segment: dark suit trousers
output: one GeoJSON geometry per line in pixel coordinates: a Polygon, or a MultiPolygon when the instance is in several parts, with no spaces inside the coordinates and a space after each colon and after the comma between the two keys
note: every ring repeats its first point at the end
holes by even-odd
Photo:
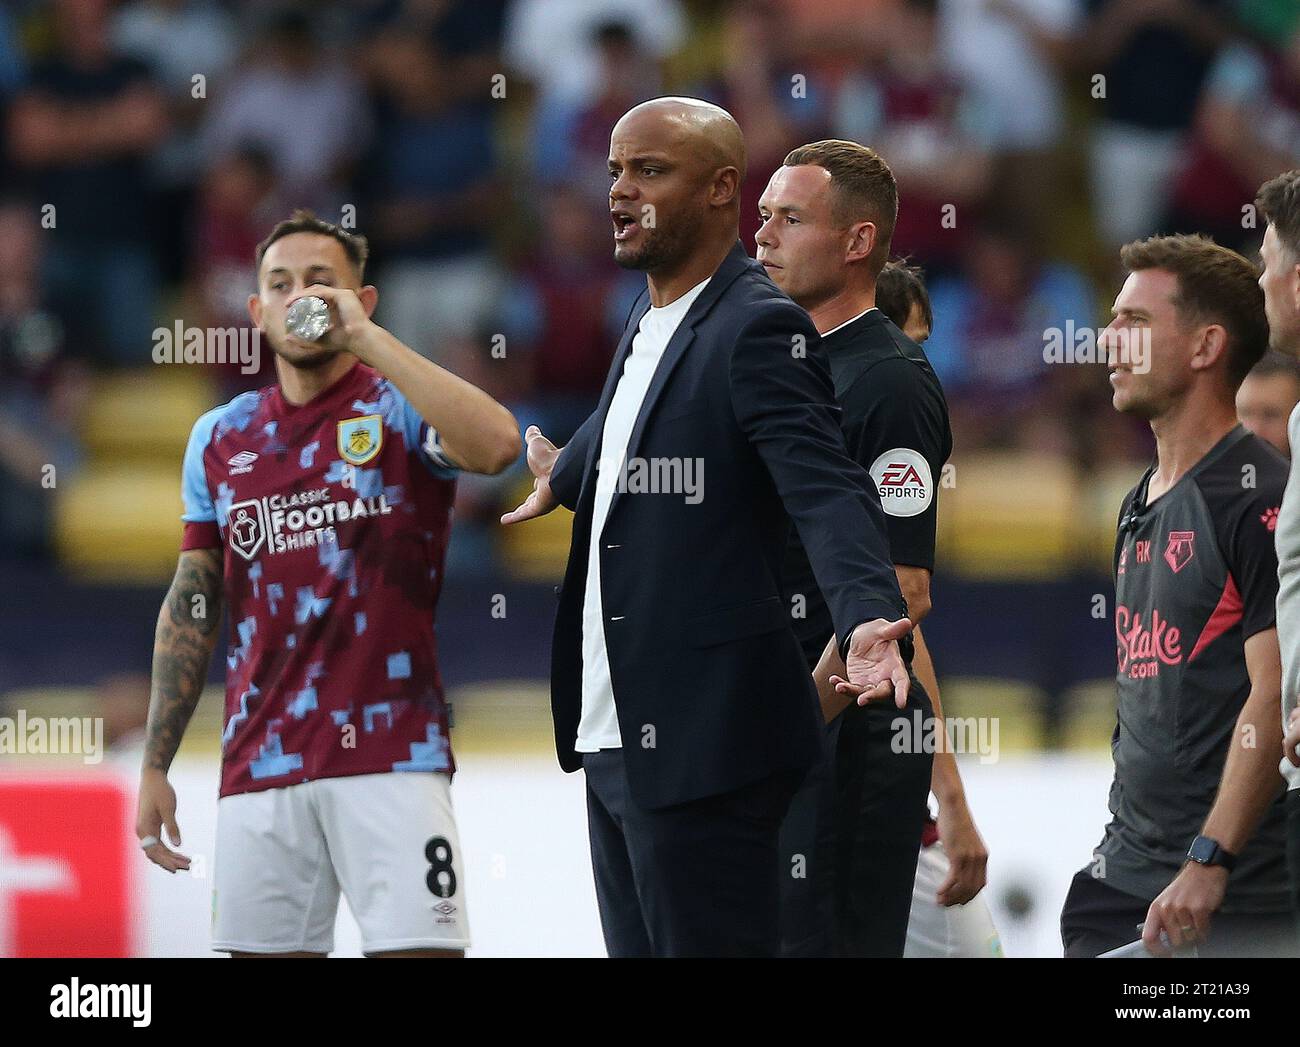
{"type": "Polygon", "coordinates": [[[590,840],[597,897],[607,951],[611,957],[685,956],[775,956],[779,945],[778,829],[804,771],[782,771],[734,791],[656,810],[643,809],[630,797],[621,748],[584,755],[590,840]]]}

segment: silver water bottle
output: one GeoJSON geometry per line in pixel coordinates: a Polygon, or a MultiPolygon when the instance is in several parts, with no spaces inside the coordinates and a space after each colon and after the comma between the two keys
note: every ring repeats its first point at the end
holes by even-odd
{"type": "Polygon", "coordinates": [[[296,300],[289,308],[286,315],[286,330],[303,341],[316,342],[331,328],[329,305],[322,299],[315,296],[306,296],[296,300]]]}

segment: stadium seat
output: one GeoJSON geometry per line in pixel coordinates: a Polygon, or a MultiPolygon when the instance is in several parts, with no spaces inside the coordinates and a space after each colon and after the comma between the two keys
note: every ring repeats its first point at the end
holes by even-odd
{"type": "Polygon", "coordinates": [[[15,717],[19,709],[26,710],[29,715],[40,715],[52,717],[79,717],[96,715],[94,688],[69,687],[36,687],[11,690],[0,694],[0,716],[15,717]]]}
{"type": "Polygon", "coordinates": [[[179,546],[181,462],[191,427],[220,398],[209,378],[197,369],[156,367],[115,374],[96,380],[83,434],[89,462],[75,478],[60,484],[55,509],[55,547],[64,566],[80,575],[100,581],[156,581],[168,578],[174,569],[179,546]]]}
{"type": "Polygon", "coordinates": [[[1078,751],[1108,751],[1116,719],[1116,690],[1114,679],[1103,679],[1078,685],[1064,694],[1063,713],[1060,736],[1062,749],[1078,751]]]}
{"type": "Polygon", "coordinates": [[[175,571],[181,533],[180,452],[173,449],[174,460],[166,465],[138,463],[109,466],[96,463],[59,488],[54,525],[55,545],[63,567],[82,577],[100,581],[124,581],[147,582],[165,580],[175,571]]]}
{"type": "MultiPolygon", "coordinates": [[[[557,581],[562,578],[569,551],[573,513],[561,506],[556,511],[522,525],[499,528],[500,553],[502,564],[511,576],[529,581],[557,581]]],[[[511,506],[519,505],[532,489],[531,480],[521,480],[517,488],[511,491],[502,503],[511,506]]]]}
{"type": "Polygon", "coordinates": [[[459,754],[501,753],[551,755],[554,745],[548,683],[536,680],[504,678],[457,688],[447,696],[454,714],[451,735],[454,751],[459,754]]]}
{"type": "Polygon", "coordinates": [[[1073,470],[1064,460],[1034,453],[1000,452],[966,456],[954,463],[952,487],[940,491],[937,559],[945,572],[952,571],[973,579],[1041,579],[1061,577],[1079,560],[1080,543],[1088,537],[1086,521],[1080,519],[1078,490],[1073,470]]]}
{"type": "MultiPolygon", "coordinates": [[[[940,680],[940,690],[945,718],[974,718],[996,720],[996,740],[998,752],[1038,752],[1044,747],[1046,697],[1040,688],[1014,679],[952,676],[940,680]]],[[[986,739],[993,741],[992,728],[991,724],[984,727],[986,739]]]]}
{"type": "MultiPolygon", "coordinates": [[[[93,717],[101,714],[100,697],[97,687],[60,687],[26,688],[0,693],[0,716],[14,717],[21,708],[30,716],[37,714],[48,717],[93,717]]],[[[208,685],[204,690],[183,738],[179,754],[183,756],[199,756],[214,757],[220,752],[225,689],[220,685],[208,685]]]]}
{"type": "Polygon", "coordinates": [[[84,434],[87,452],[94,459],[107,462],[149,460],[170,462],[176,472],[178,485],[180,458],[193,425],[201,415],[218,403],[219,395],[210,380],[198,368],[175,366],[168,368],[162,366],[119,373],[98,379],[89,405],[84,434]]]}
{"type": "Polygon", "coordinates": [[[1086,522],[1090,536],[1080,550],[1087,557],[1085,566],[1099,570],[1109,577],[1112,572],[1119,509],[1125,497],[1141,476],[1144,465],[1131,463],[1114,463],[1088,478],[1080,492],[1082,517],[1086,522]]]}

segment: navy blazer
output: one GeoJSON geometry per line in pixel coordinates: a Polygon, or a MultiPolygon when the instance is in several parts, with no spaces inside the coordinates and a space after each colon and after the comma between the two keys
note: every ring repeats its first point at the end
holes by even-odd
{"type": "MultiPolygon", "coordinates": [[[[630,437],[627,461],[695,460],[703,497],[639,490],[634,462],[623,489],[614,494],[599,542],[604,630],[629,783],[635,801],[651,809],[727,792],[779,770],[811,767],[819,754],[821,710],[780,586],[784,549],[794,521],[842,644],[858,624],[875,618],[898,619],[906,613],[890,557],[880,499],[868,475],[845,451],[827,358],[809,316],[775,285],[737,242],[674,332],[658,365],[630,437]]],[[[598,460],[607,410],[649,299],[645,291],[632,310],[597,407],[562,451],[551,474],[551,491],[576,516],[553,636],[551,694],[558,757],[566,772],[582,766],[574,747],[581,709],[583,607],[598,460]]]]}

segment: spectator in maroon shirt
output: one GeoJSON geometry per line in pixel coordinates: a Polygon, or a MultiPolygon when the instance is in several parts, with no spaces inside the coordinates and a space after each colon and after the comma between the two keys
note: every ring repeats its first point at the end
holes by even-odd
{"type": "Polygon", "coordinates": [[[904,0],[890,16],[882,20],[881,36],[889,41],[876,63],[845,78],[834,103],[834,125],[836,136],[869,143],[887,159],[898,180],[900,203],[893,241],[895,249],[916,257],[932,274],[951,272],[958,264],[967,236],[990,188],[993,165],[992,140],[996,128],[990,108],[948,63],[940,47],[937,0],[904,0]]]}
{"type": "Polygon", "coordinates": [[[1241,41],[1222,49],[1211,70],[1197,114],[1194,136],[1176,183],[1173,211],[1166,227],[1183,232],[1203,231],[1212,235],[1218,243],[1240,250],[1255,245],[1262,232],[1259,221],[1247,221],[1257,187],[1281,171],[1300,167],[1300,14],[1296,28],[1278,49],[1241,41]]]}

